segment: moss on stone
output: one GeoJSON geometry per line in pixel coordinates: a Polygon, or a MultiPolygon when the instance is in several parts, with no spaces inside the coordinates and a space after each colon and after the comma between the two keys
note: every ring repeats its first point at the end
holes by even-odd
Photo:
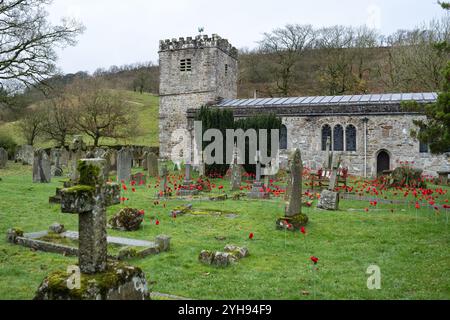
{"type": "Polygon", "coordinates": [[[63,189],[63,192],[68,193],[73,193],[78,195],[83,194],[88,194],[90,195],[94,193],[95,189],[93,186],[87,185],[77,185],[72,187],[63,189]]]}
{"type": "Polygon", "coordinates": [[[23,237],[24,233],[24,231],[20,228],[13,228],[12,231],[15,232],[18,237],[23,237]]]}
{"type": "Polygon", "coordinates": [[[90,297],[90,290],[92,287],[96,287],[104,299],[109,291],[118,287],[124,284],[134,276],[142,275],[142,270],[136,267],[132,267],[120,262],[108,262],[107,268],[104,272],[93,274],[81,274],[80,285],[80,289],[69,289],[67,285],[67,281],[71,275],[63,271],[56,271],[47,276],[45,280],[48,284],[47,292],[51,297],[56,298],[81,300],[90,297]]]}
{"type": "Polygon", "coordinates": [[[92,164],[79,160],[77,169],[79,172],[79,184],[82,185],[94,187],[98,182],[99,177],[100,173],[100,168],[92,164]]]}

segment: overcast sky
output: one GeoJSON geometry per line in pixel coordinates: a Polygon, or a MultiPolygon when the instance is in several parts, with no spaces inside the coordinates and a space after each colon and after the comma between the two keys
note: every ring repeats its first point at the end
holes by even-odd
{"type": "Polygon", "coordinates": [[[437,0],[222,0],[162,0],[55,0],[49,9],[51,21],[57,22],[64,16],[75,17],[85,25],[86,31],[79,39],[77,46],[66,49],[59,53],[58,65],[64,73],[83,71],[93,72],[99,67],[107,68],[112,65],[119,65],[149,61],[158,62],[158,44],[161,39],[195,36],[199,27],[204,27],[207,34],[216,33],[227,39],[238,48],[253,48],[261,38],[261,34],[288,23],[311,24],[318,27],[340,24],[357,26],[365,24],[378,29],[384,34],[389,34],[398,29],[406,29],[445,15],[444,11],[437,4],[437,0]]]}

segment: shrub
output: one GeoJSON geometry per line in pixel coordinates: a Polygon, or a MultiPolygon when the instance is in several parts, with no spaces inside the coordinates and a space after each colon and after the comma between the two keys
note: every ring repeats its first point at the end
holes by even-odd
{"type": "Polygon", "coordinates": [[[16,151],[17,144],[12,137],[3,133],[0,133],[0,147],[4,148],[8,153],[8,155],[10,159],[14,157],[15,149],[16,151]]]}
{"type": "Polygon", "coordinates": [[[396,168],[393,172],[390,181],[390,187],[409,187],[422,188],[426,188],[426,183],[422,177],[423,169],[413,168],[406,164],[402,164],[401,166],[396,168]]]}

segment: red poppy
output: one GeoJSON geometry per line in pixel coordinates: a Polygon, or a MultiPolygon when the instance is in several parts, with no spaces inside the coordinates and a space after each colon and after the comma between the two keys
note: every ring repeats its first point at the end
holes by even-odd
{"type": "Polygon", "coordinates": [[[300,230],[302,234],[306,234],[306,230],[305,227],[302,226],[300,230]]]}
{"type": "Polygon", "coordinates": [[[249,235],[249,239],[252,240],[254,237],[254,233],[250,233],[249,235]]]}
{"type": "Polygon", "coordinates": [[[136,192],[136,188],[133,187],[132,190],[133,193],[136,192]]]}
{"type": "Polygon", "coordinates": [[[161,222],[157,219],[155,223],[157,225],[161,224],[159,223],[161,222]]]}
{"type": "Polygon", "coordinates": [[[416,201],[415,207],[416,209],[420,209],[420,204],[417,202],[416,201]]]}
{"type": "Polygon", "coordinates": [[[365,212],[368,212],[370,210],[367,208],[365,208],[365,212]]]}
{"type": "Polygon", "coordinates": [[[127,187],[124,183],[122,186],[123,190],[125,190],[126,192],[127,188],[127,187]]]}
{"type": "Polygon", "coordinates": [[[313,263],[316,264],[318,263],[319,258],[318,258],[314,256],[313,256],[310,258],[313,263]]]}
{"type": "Polygon", "coordinates": [[[145,216],[145,211],[144,210],[140,210],[139,213],[139,214],[143,216],[144,214],[145,216]]]}
{"type": "Polygon", "coordinates": [[[136,181],[132,180],[134,181],[131,181],[131,185],[134,186],[136,185],[136,181]]]}

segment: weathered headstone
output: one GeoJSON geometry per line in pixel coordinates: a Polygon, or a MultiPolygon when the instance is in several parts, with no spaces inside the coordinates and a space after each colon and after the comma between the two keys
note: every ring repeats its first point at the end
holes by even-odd
{"type": "Polygon", "coordinates": [[[291,154],[289,158],[290,174],[291,177],[289,183],[290,183],[289,190],[288,199],[286,205],[285,212],[285,216],[290,217],[294,216],[301,213],[302,197],[302,176],[303,168],[300,150],[296,149],[293,154],[291,154]]]}
{"type": "Polygon", "coordinates": [[[130,181],[131,175],[131,168],[133,159],[132,158],[132,153],[130,149],[125,147],[121,149],[118,153],[117,160],[117,172],[118,180],[127,183],[130,181]]]}
{"type": "Polygon", "coordinates": [[[145,151],[143,156],[142,167],[144,171],[147,171],[148,169],[148,164],[147,160],[148,154],[150,152],[146,151],[145,151]]]}
{"type": "Polygon", "coordinates": [[[302,213],[302,180],[303,166],[300,149],[296,149],[289,155],[288,162],[290,175],[286,206],[285,209],[285,214],[284,218],[278,219],[276,223],[277,228],[283,228],[287,226],[292,226],[288,229],[293,230],[305,225],[308,221],[308,217],[302,213]]]}
{"type": "Polygon", "coordinates": [[[242,173],[241,166],[239,163],[239,158],[237,150],[235,146],[233,153],[233,161],[231,165],[231,190],[234,191],[240,190],[242,177],[242,173]]]}
{"type": "Polygon", "coordinates": [[[157,156],[153,153],[152,152],[148,152],[144,161],[146,164],[149,176],[152,177],[157,177],[159,172],[158,165],[158,160],[157,156]]]}
{"type": "Polygon", "coordinates": [[[270,193],[266,191],[264,184],[261,180],[261,166],[259,152],[258,150],[256,157],[256,175],[255,180],[253,183],[251,191],[248,193],[248,197],[252,199],[266,199],[270,198],[270,193]]]}
{"type": "Polygon", "coordinates": [[[339,209],[339,193],[334,191],[337,185],[338,171],[340,164],[341,160],[340,155],[337,160],[336,164],[332,165],[332,169],[330,177],[329,185],[327,190],[323,190],[319,199],[317,207],[321,209],[330,210],[334,211],[339,209]]]}
{"type": "Polygon", "coordinates": [[[49,183],[51,180],[51,163],[49,158],[46,152],[42,149],[39,149],[34,152],[33,169],[33,182],[36,183],[49,183]]]}
{"type": "Polygon", "coordinates": [[[75,135],[73,140],[72,143],[70,151],[69,164],[69,168],[70,174],[69,172],[70,179],[72,183],[76,183],[78,179],[78,169],[77,171],[78,162],[80,159],[85,158],[86,154],[86,146],[83,140],[83,137],[79,135],[75,135]]]}
{"type": "Polygon", "coordinates": [[[167,181],[168,177],[168,172],[167,165],[164,161],[160,167],[161,168],[160,177],[159,191],[157,196],[163,198],[170,196],[169,192],[168,191],[168,185],[167,181]]]}
{"type": "Polygon", "coordinates": [[[52,175],[56,177],[61,177],[63,174],[63,170],[61,164],[60,165],[61,151],[58,149],[53,149],[52,151],[54,163],[54,165],[52,168],[52,175]]]}
{"type": "Polygon", "coordinates": [[[178,190],[177,194],[181,196],[189,196],[196,195],[200,192],[199,191],[195,186],[191,178],[191,165],[190,163],[186,163],[185,168],[185,177],[183,183],[183,184],[179,190],[178,190]]]}
{"type": "Polygon", "coordinates": [[[4,148],[0,147],[0,168],[5,168],[8,160],[8,153],[4,148]]]}
{"type": "Polygon", "coordinates": [[[34,151],[34,150],[33,146],[29,145],[22,145],[17,151],[15,157],[15,161],[18,162],[22,162],[23,165],[33,165],[34,151]]]}
{"type": "Polygon", "coordinates": [[[148,297],[148,292],[145,274],[138,268],[107,261],[106,207],[117,202],[117,190],[120,194],[119,184],[106,184],[103,174],[103,167],[107,161],[103,159],[82,159],[78,165],[79,184],[73,187],[62,190],[61,212],[66,213],[79,214],[79,244],[78,257],[81,276],[89,275],[91,280],[86,288],[80,288],[76,291],[72,290],[67,290],[69,274],[61,279],[49,281],[50,276],[44,280],[38,290],[35,299],[55,300],[90,299],[112,300],[123,299],[144,299],[148,297]]]}

